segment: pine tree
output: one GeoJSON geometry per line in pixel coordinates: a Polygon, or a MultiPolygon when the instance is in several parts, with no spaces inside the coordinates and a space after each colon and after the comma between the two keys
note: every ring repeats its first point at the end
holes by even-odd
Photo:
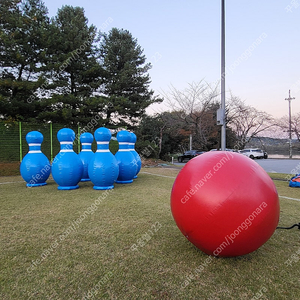
{"type": "Polygon", "coordinates": [[[149,89],[151,81],[148,72],[151,68],[151,64],[146,62],[146,58],[141,47],[133,37],[129,31],[121,29],[114,28],[107,34],[103,34],[102,40],[100,46],[100,57],[104,71],[103,78],[103,93],[108,99],[110,105],[106,107],[106,123],[118,126],[125,126],[132,127],[138,122],[148,106],[156,102],[161,102],[162,100],[154,96],[154,91],[149,89]]]}
{"type": "Polygon", "coordinates": [[[46,64],[45,59],[45,54],[47,46],[47,31],[49,24],[49,20],[47,16],[47,9],[41,0],[28,0],[23,2],[16,0],[3,0],[0,4],[0,68],[0,109],[2,118],[10,118],[14,120],[28,120],[35,118],[36,114],[40,109],[40,103],[35,93],[44,83],[43,73],[46,64]]]}
{"type": "Polygon", "coordinates": [[[88,123],[95,113],[91,108],[93,102],[91,98],[97,90],[101,73],[101,68],[96,59],[94,45],[97,29],[92,25],[88,27],[88,20],[85,16],[83,8],[68,6],[63,6],[58,12],[56,17],[52,21],[51,49],[49,50],[50,62],[49,66],[52,71],[48,78],[47,93],[44,101],[47,109],[39,115],[39,118],[46,120],[59,121],[67,124],[76,123],[88,123]]]}

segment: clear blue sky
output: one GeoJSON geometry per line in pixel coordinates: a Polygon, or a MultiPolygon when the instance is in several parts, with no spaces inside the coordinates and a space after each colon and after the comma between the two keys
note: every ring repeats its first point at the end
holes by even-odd
{"type": "MultiPolygon", "coordinates": [[[[91,0],[44,0],[50,16],[54,16],[62,5],[70,5],[83,7],[90,24],[94,24],[98,29],[102,28],[107,33],[112,27],[123,28],[129,30],[144,50],[146,57],[154,65],[150,73],[152,81],[151,87],[158,95],[161,90],[167,92],[171,84],[180,89],[184,89],[188,83],[199,81],[204,78],[208,82],[213,83],[220,79],[220,10],[221,0],[188,0],[184,1],[170,0],[153,0],[149,1],[133,0],[111,0],[107,1],[91,0]]],[[[299,39],[300,17],[300,0],[250,0],[232,0],[226,1],[226,64],[227,68],[226,89],[256,108],[267,112],[278,118],[288,114],[288,102],[284,100],[288,95],[288,90],[291,89],[291,96],[296,98],[292,103],[292,113],[300,113],[300,43],[299,39]]],[[[152,107],[149,112],[164,110],[164,105],[152,107]]]]}

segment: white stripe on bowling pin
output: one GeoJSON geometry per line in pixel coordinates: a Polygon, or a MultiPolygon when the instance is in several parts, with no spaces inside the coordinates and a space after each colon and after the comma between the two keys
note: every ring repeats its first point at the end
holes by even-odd
{"type": "Polygon", "coordinates": [[[105,142],[99,141],[101,142],[97,141],[97,145],[108,145],[109,143],[110,142],[105,142]]]}

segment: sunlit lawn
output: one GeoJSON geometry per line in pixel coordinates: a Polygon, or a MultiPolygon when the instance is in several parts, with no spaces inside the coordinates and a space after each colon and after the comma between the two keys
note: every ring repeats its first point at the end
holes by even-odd
{"type": "MultiPolygon", "coordinates": [[[[132,185],[115,185],[115,189],[109,192],[92,190],[92,183],[80,183],[80,189],[71,191],[58,191],[54,181],[49,181],[47,186],[39,188],[26,188],[20,177],[0,177],[0,183],[8,182],[0,185],[1,202],[0,215],[1,236],[0,249],[1,266],[0,277],[0,299],[180,299],[300,299],[300,247],[299,230],[277,230],[270,240],[256,251],[243,257],[231,258],[211,258],[193,246],[179,231],[173,219],[170,209],[170,192],[178,170],[162,168],[144,168],[132,185]],[[207,262],[201,274],[194,271],[201,265],[207,262]],[[287,259],[295,259],[289,266],[287,259]]],[[[281,211],[280,226],[288,226],[300,222],[300,202],[281,198],[281,211]]],[[[274,181],[281,196],[300,199],[300,189],[289,188],[286,181],[274,181]]]]}

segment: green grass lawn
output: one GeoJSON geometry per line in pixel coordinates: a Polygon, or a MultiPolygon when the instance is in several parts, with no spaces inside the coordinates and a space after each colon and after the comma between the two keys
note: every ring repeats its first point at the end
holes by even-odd
{"type": "MultiPolygon", "coordinates": [[[[0,219],[1,233],[0,248],[0,299],[164,299],[223,299],[271,299],[300,299],[300,242],[298,229],[276,231],[269,241],[256,251],[245,256],[233,258],[218,258],[207,256],[190,243],[181,233],[174,222],[170,209],[170,196],[172,185],[179,170],[163,168],[144,168],[132,185],[115,185],[115,189],[109,192],[92,190],[92,183],[80,183],[80,189],[71,191],[58,191],[55,181],[49,181],[47,186],[36,188],[26,188],[20,176],[0,178],[0,192],[1,197],[0,219]],[[201,266],[201,272],[195,271],[201,266]]],[[[281,211],[280,226],[288,226],[300,222],[300,202],[280,197],[281,211]]],[[[279,195],[287,197],[300,199],[300,189],[289,188],[287,182],[275,180],[279,195]]]]}

